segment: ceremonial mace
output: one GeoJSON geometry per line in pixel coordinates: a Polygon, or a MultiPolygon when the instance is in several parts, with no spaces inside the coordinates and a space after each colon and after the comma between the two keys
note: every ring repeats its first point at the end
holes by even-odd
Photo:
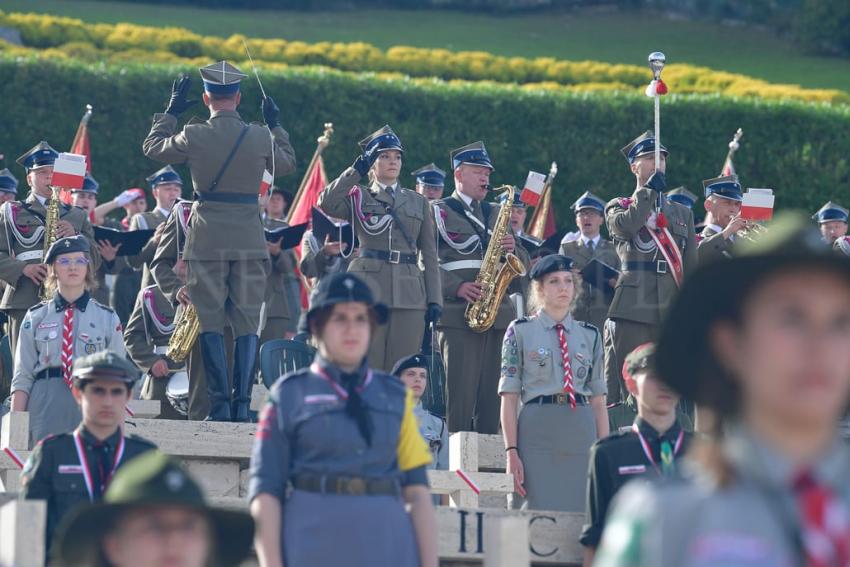
{"type": "MultiPolygon", "coordinates": [[[[652,81],[647,89],[647,95],[654,98],[654,134],[655,140],[654,153],[655,171],[657,172],[660,166],[660,154],[661,150],[660,131],[660,96],[667,93],[667,88],[661,79],[661,74],[666,62],[666,56],[661,52],[652,52],[648,57],[648,63],[653,75],[652,81]]],[[[656,205],[656,210],[660,211],[662,207],[662,197],[660,193],[656,205]]]]}

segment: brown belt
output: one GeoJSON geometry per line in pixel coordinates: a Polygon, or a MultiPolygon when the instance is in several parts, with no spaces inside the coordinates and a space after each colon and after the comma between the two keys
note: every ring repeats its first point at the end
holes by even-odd
{"type": "Polygon", "coordinates": [[[292,483],[294,488],[298,490],[327,494],[360,495],[382,495],[399,496],[401,492],[399,481],[395,479],[372,479],[368,478],[331,475],[302,474],[296,477],[292,483]]]}

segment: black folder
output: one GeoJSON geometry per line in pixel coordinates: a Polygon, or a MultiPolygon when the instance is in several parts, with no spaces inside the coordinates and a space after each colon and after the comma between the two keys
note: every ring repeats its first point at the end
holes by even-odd
{"type": "Polygon", "coordinates": [[[114,246],[121,245],[117,252],[117,256],[131,256],[139,254],[144,247],[154,234],[155,230],[145,229],[147,230],[121,231],[116,229],[97,226],[93,226],[95,241],[108,241],[114,246]]]}
{"type": "Polygon", "coordinates": [[[618,277],[620,273],[617,269],[599,260],[594,258],[581,270],[581,274],[584,281],[596,287],[604,289],[611,288],[608,284],[608,280],[618,277]]]}
{"type": "Polygon", "coordinates": [[[309,223],[300,224],[288,227],[282,227],[274,230],[264,229],[265,237],[266,241],[271,242],[281,241],[281,249],[286,250],[294,248],[299,245],[309,223]]]}
{"type": "Polygon", "coordinates": [[[312,227],[313,235],[318,243],[322,246],[327,236],[329,242],[335,242],[340,241],[349,245],[347,250],[350,250],[357,245],[352,227],[350,223],[343,221],[335,221],[329,217],[322,211],[316,207],[312,207],[312,227]]]}

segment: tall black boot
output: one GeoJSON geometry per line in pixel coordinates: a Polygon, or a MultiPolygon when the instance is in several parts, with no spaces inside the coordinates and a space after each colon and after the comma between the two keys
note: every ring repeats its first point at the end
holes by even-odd
{"type": "Polygon", "coordinates": [[[248,422],[252,387],[256,377],[256,361],[259,344],[259,336],[251,334],[238,337],[235,342],[233,380],[233,406],[232,413],[234,422],[248,422]]]}
{"type": "Polygon", "coordinates": [[[210,402],[210,411],[205,421],[231,421],[231,403],[229,391],[226,354],[223,335],[215,332],[201,332],[198,338],[200,344],[206,379],[207,389],[210,402]]]}

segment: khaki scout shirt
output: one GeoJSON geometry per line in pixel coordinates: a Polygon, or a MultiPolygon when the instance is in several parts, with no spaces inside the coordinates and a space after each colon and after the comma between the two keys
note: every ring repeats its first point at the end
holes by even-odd
{"type": "MultiPolygon", "coordinates": [[[[510,324],[503,339],[501,376],[498,388],[499,394],[508,393],[521,394],[523,404],[541,395],[563,394],[564,381],[564,365],[555,321],[543,310],[531,317],[519,319],[510,324]]],[[[607,394],[602,358],[603,348],[600,331],[588,323],[576,321],[569,314],[561,323],[565,328],[575,393],[590,397],[607,394]]]]}
{"type": "Polygon", "coordinates": [[[350,220],[361,248],[382,251],[397,251],[403,254],[419,254],[419,263],[392,263],[382,259],[359,257],[351,260],[348,271],[360,276],[369,284],[376,296],[390,308],[403,309],[425,309],[428,303],[442,304],[439,267],[436,242],[429,202],[421,195],[397,184],[392,197],[376,183],[368,188],[361,188],[360,210],[356,210],[349,193],[360,180],[359,174],[352,168],[348,168],[320,194],[318,204],[325,213],[333,217],[350,220]],[[412,248],[398,222],[402,223],[412,241],[412,248]],[[390,208],[395,210],[398,224],[387,212],[390,208]],[[383,231],[376,227],[387,227],[383,231]]]}
{"type": "MultiPolygon", "coordinates": [[[[34,193],[30,193],[24,202],[9,202],[0,207],[0,279],[7,284],[0,302],[0,309],[28,309],[41,301],[39,297],[40,288],[22,273],[26,265],[43,263],[44,229],[46,210],[34,193]]],[[[59,203],[59,219],[67,221],[73,226],[77,233],[86,237],[90,244],[92,263],[88,268],[98,270],[100,263],[100,257],[88,216],[81,208],[59,203]]]]}
{"type": "MultiPolygon", "coordinates": [[[[289,174],[295,170],[295,156],[287,133],[280,127],[273,128],[274,143],[270,138],[268,128],[258,124],[245,124],[237,111],[215,111],[207,121],[191,122],[176,134],[177,118],[167,113],[154,115],[152,129],[143,143],[143,150],[147,157],[164,163],[189,165],[195,193],[206,194],[245,127],[250,128],[214,191],[219,194],[227,193],[258,196],[264,171],[274,172],[276,176],[289,174]]],[[[193,222],[186,241],[185,260],[243,260],[268,259],[258,203],[234,203],[207,201],[196,201],[193,205],[193,222]]]]}
{"type": "MultiPolygon", "coordinates": [[[[622,270],[628,262],[650,263],[664,261],[664,257],[658,249],[646,225],[652,213],[658,194],[652,189],[642,187],[635,190],[632,198],[621,198],[610,201],[606,207],[606,224],[617,251],[622,273],[618,281],[608,315],[611,319],[621,319],[653,325],[660,323],[662,314],[670,304],[679,290],[668,266],[665,273],[659,273],[660,269],[622,270]]],[[[665,198],[662,210],[667,219],[669,232],[682,254],[684,278],[688,276],[697,266],[697,250],[691,209],[665,198]]]]}

